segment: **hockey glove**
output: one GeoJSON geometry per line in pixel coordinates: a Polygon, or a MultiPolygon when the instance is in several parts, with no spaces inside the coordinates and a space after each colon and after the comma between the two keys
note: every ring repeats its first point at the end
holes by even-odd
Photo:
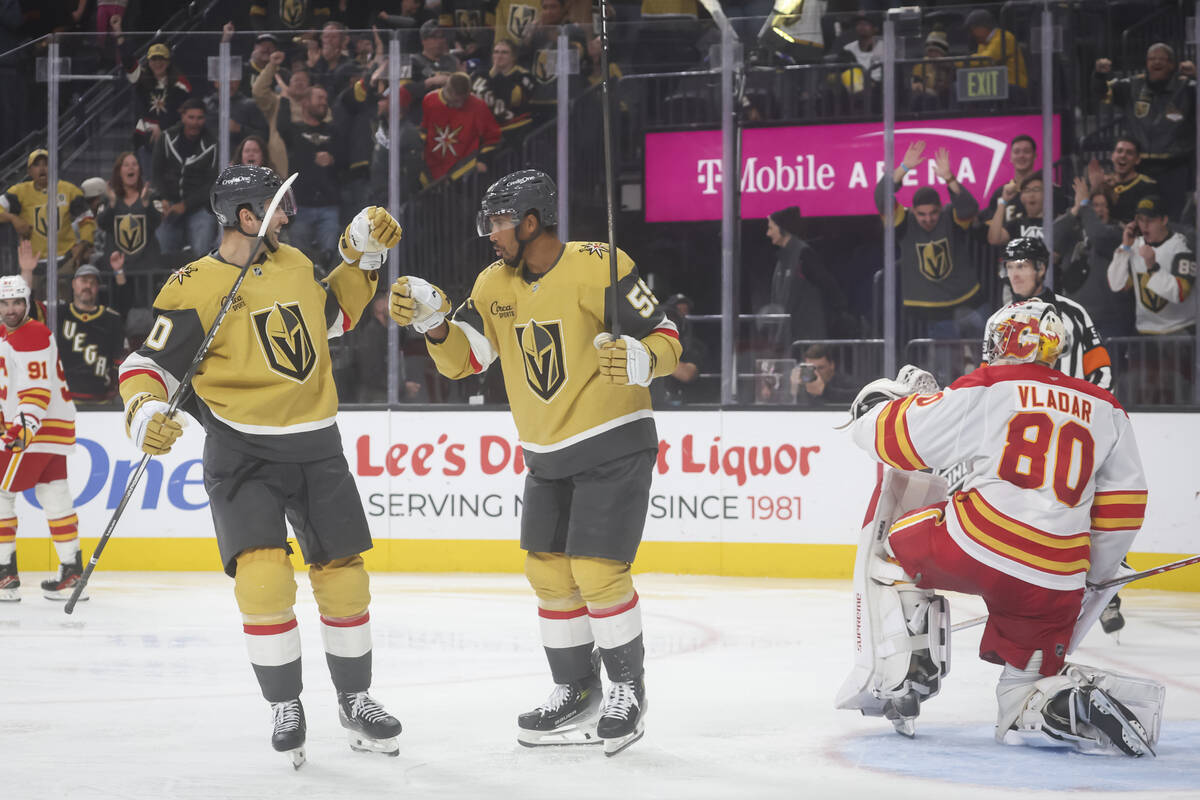
{"type": "Polygon", "coordinates": [[[418,277],[412,276],[402,276],[391,286],[389,311],[391,318],[400,326],[410,326],[417,332],[423,334],[441,325],[451,310],[450,303],[441,289],[418,277]]]}
{"type": "Polygon", "coordinates": [[[142,394],[132,399],[126,414],[127,432],[135,444],[144,452],[154,456],[167,454],[182,432],[181,419],[174,417],[168,418],[165,413],[169,408],[168,404],[147,394],[142,394]]]}
{"type": "Polygon", "coordinates": [[[399,224],[383,207],[371,206],[359,212],[346,228],[339,240],[339,251],[344,261],[349,264],[359,263],[362,269],[378,269],[379,263],[366,266],[359,262],[364,253],[378,253],[392,248],[400,241],[402,232],[399,224]]]}
{"type": "Polygon", "coordinates": [[[27,448],[32,441],[37,430],[40,425],[40,421],[21,413],[20,420],[7,428],[2,438],[3,443],[6,449],[13,452],[20,452],[27,448]]]}
{"type": "Polygon", "coordinates": [[[603,332],[594,337],[594,346],[599,350],[599,372],[605,382],[616,385],[626,385],[649,386],[653,376],[653,370],[656,359],[654,355],[640,340],[624,335],[615,340],[611,333],[603,332]]]}
{"type": "Polygon", "coordinates": [[[913,394],[929,394],[939,392],[939,386],[935,378],[928,372],[913,365],[905,365],[899,371],[896,380],[885,378],[877,379],[865,385],[852,402],[850,407],[851,419],[839,428],[843,428],[861,417],[876,405],[913,394]]]}

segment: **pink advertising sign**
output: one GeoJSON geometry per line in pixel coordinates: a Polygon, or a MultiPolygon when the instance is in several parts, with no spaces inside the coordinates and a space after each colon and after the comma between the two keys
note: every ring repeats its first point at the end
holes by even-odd
{"type": "MultiPolygon", "coordinates": [[[[763,218],[784,207],[797,204],[806,217],[876,214],[873,191],[884,166],[882,125],[878,123],[752,128],[742,133],[741,216],[746,219],[763,218]]],[[[898,198],[907,206],[916,188],[929,185],[941,188],[944,200],[949,194],[934,172],[933,154],[945,146],[957,179],[984,205],[994,190],[1012,178],[1012,169],[1008,159],[1009,142],[1019,134],[1031,134],[1042,153],[1042,118],[1032,115],[911,121],[896,124],[895,167],[912,141],[925,140],[925,162],[906,175],[898,198]]],[[[647,133],[645,149],[645,215],[648,222],[711,220],[721,217],[721,132],[717,130],[647,133]]],[[[1053,121],[1053,159],[1059,158],[1060,121],[1057,114],[1053,121]]]]}

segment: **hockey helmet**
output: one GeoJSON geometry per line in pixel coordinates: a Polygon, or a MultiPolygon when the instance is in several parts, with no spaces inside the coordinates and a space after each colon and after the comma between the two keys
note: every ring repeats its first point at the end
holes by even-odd
{"type": "Polygon", "coordinates": [[[556,185],[548,175],[540,171],[529,169],[511,173],[492,184],[485,192],[477,218],[477,231],[480,237],[490,236],[494,231],[516,227],[528,213],[536,213],[542,227],[551,227],[557,225],[557,207],[558,197],[556,185]]]}
{"type": "MultiPolygon", "coordinates": [[[[270,203],[283,182],[275,172],[267,167],[237,164],[226,167],[220,174],[213,186],[210,196],[211,208],[220,225],[227,228],[239,228],[238,211],[243,206],[248,206],[257,217],[263,218],[270,203]]],[[[281,201],[279,209],[291,217],[295,212],[295,205],[290,189],[281,201]]]]}
{"type": "Polygon", "coordinates": [[[994,313],[988,320],[982,349],[982,359],[987,364],[1008,364],[1041,363],[1051,367],[1055,364],[1063,351],[1070,347],[1070,334],[1054,306],[1041,300],[1033,299],[1011,304],[994,313]]]}
{"type": "Polygon", "coordinates": [[[30,289],[24,279],[19,275],[10,275],[8,276],[0,277],[0,299],[23,299],[28,306],[30,298],[30,289]]]}
{"type": "Polygon", "coordinates": [[[1044,268],[1048,265],[1050,257],[1047,248],[1041,239],[1033,237],[1019,237],[1010,240],[1005,247],[1002,261],[1006,264],[1011,261],[1029,261],[1044,268]]]}

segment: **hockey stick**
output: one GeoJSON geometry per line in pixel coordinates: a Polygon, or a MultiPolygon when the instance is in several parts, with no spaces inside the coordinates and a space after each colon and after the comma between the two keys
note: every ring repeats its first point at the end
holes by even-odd
{"type": "MultiPolygon", "coordinates": [[[[1120,577],[1115,578],[1096,584],[1088,584],[1089,589],[1098,591],[1127,584],[1144,578],[1174,570],[1194,564],[1200,563],[1200,555],[1196,555],[1158,566],[1150,569],[1120,577]]],[[[989,615],[985,615],[969,619],[951,626],[951,631],[955,632],[977,626],[987,621],[989,615]]]]}
{"type": "MultiPolygon", "coordinates": [[[[284,197],[299,174],[294,172],[278,189],[266,210],[249,256],[224,300],[212,324],[170,400],[165,416],[172,419],[190,390],[192,381],[251,266],[257,256],[270,222],[284,197]]],[[[89,561],[64,608],[65,614],[71,614],[90,578],[104,549],[135,490],[152,456],[148,453],[144,453],[127,486],[123,496],[108,523],[89,561]]]]}
{"type": "Polygon", "coordinates": [[[614,339],[619,339],[621,335],[617,309],[618,305],[618,265],[615,228],[615,206],[612,141],[611,125],[609,63],[609,48],[607,22],[607,13],[610,7],[609,0],[601,0],[600,5],[602,88],[602,116],[606,195],[607,227],[609,251],[610,283],[611,333],[614,339]]]}

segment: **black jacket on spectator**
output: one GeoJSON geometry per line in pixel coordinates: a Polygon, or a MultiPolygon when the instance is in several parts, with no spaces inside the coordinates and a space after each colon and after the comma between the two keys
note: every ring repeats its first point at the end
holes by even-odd
{"type": "Polygon", "coordinates": [[[786,244],[781,247],[771,283],[770,302],[780,304],[791,317],[790,332],[791,339],[825,339],[827,334],[825,307],[814,273],[826,271],[819,255],[808,245],[795,236],[790,236],[786,244]]]}
{"type": "Polygon", "coordinates": [[[289,113],[286,117],[281,109],[277,124],[280,135],[287,147],[290,171],[300,173],[293,188],[296,201],[300,207],[323,207],[339,205],[340,197],[339,171],[345,160],[344,150],[332,123],[323,121],[315,126],[292,122],[289,113]],[[331,165],[323,167],[315,163],[316,155],[322,151],[330,152],[334,159],[331,165]]]}
{"type": "Polygon", "coordinates": [[[419,124],[423,98],[428,92],[425,86],[425,80],[439,73],[452,73],[458,70],[458,63],[455,57],[449,54],[443,56],[435,62],[421,53],[417,53],[411,57],[411,81],[404,84],[411,97],[410,107],[415,117],[414,124],[419,124]]]}
{"type": "Polygon", "coordinates": [[[357,79],[339,95],[332,107],[333,111],[335,134],[346,155],[346,161],[340,165],[342,177],[347,180],[366,179],[372,177],[368,173],[373,157],[373,137],[379,97],[366,85],[365,79],[357,79]]]}
{"type": "MultiPolygon", "coordinates": [[[[423,152],[424,144],[420,129],[402,117],[400,121],[399,142],[401,148],[399,178],[402,200],[420,190],[420,177],[425,165],[423,152]]],[[[388,174],[390,150],[389,132],[386,117],[377,121],[373,135],[370,174],[370,190],[372,202],[386,206],[388,201],[388,174]]]]}
{"type": "MultiPolygon", "coordinates": [[[[231,125],[230,144],[231,149],[245,137],[254,134],[267,141],[269,131],[267,121],[253,99],[241,93],[239,86],[239,91],[230,94],[230,123],[236,123],[239,129],[235,131],[231,125]]],[[[206,110],[206,128],[210,136],[216,141],[219,124],[219,94],[215,91],[204,99],[206,110]]]]}
{"type": "Polygon", "coordinates": [[[861,387],[852,382],[848,376],[839,371],[835,371],[829,382],[825,386],[823,392],[818,395],[809,394],[802,384],[798,389],[796,400],[797,405],[809,407],[840,406],[848,406],[857,394],[861,387]]]}
{"type": "Polygon", "coordinates": [[[1077,216],[1067,212],[1054,221],[1054,250],[1063,256],[1056,273],[1056,286],[1061,292],[1089,310],[1099,332],[1104,338],[1134,335],[1133,308],[1126,294],[1110,291],[1107,279],[1107,270],[1114,251],[1122,242],[1122,228],[1116,223],[1104,224],[1090,206],[1082,206],[1077,216]]]}
{"type": "Polygon", "coordinates": [[[331,98],[336,97],[343,91],[349,88],[354,81],[359,77],[363,67],[355,60],[342,56],[335,65],[330,65],[322,56],[310,71],[313,84],[324,86],[331,98]]]}
{"type": "Polygon", "coordinates": [[[128,205],[122,197],[111,205],[106,205],[97,216],[97,230],[105,232],[107,249],[103,256],[106,264],[110,254],[118,250],[125,254],[124,269],[128,272],[140,272],[156,268],[160,251],[155,233],[161,222],[161,213],[152,202],[144,202],[140,197],[133,203],[128,205]]]}
{"type": "MultiPolygon", "coordinates": [[[[943,208],[937,224],[932,231],[924,231],[910,210],[898,204],[895,210],[896,238],[900,253],[899,262],[903,302],[906,308],[928,319],[949,317],[952,309],[961,305],[978,305],[980,288],[979,265],[973,262],[970,255],[967,229],[978,213],[978,203],[968,190],[962,188],[958,193],[951,192],[951,205],[943,208]]],[[[875,200],[881,215],[885,210],[884,183],[876,185],[875,200]]]]}
{"type": "Polygon", "coordinates": [[[1113,219],[1128,222],[1134,219],[1138,202],[1147,196],[1159,194],[1160,189],[1155,179],[1141,173],[1135,173],[1134,177],[1124,183],[1113,184],[1112,188],[1115,200],[1111,213],[1113,219]]]}
{"type": "Polygon", "coordinates": [[[1191,155],[1195,149],[1195,81],[1176,72],[1166,81],[1151,82],[1144,74],[1110,80],[1108,74],[1094,73],[1093,80],[1095,91],[1122,111],[1127,131],[1141,143],[1143,169],[1149,172],[1154,161],[1179,159],[1191,155]]]}
{"type": "Polygon", "coordinates": [[[88,313],[78,310],[73,303],[60,302],[58,306],[56,339],[67,387],[74,400],[105,402],[116,395],[118,365],[125,355],[124,321],[116,310],[102,305],[94,312],[88,313]]]}
{"type": "Polygon", "coordinates": [[[163,133],[154,149],[154,186],[159,196],[167,203],[183,202],[188,212],[209,206],[209,193],[218,173],[218,161],[217,143],[204,128],[196,139],[189,139],[183,135],[183,124],[179,123],[163,133]]]}

